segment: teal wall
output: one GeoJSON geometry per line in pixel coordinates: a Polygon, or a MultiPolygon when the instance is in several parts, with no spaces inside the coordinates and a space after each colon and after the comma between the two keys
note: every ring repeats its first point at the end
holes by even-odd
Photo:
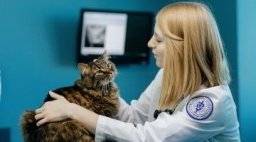
{"type": "MultiPolygon", "coordinates": [[[[0,0],[0,66],[2,82],[2,96],[0,104],[0,128],[9,127],[11,131],[11,142],[22,142],[19,124],[20,117],[25,110],[29,108],[35,109],[41,104],[43,99],[49,90],[64,86],[71,85],[79,75],[76,65],[76,46],[77,30],[80,8],[91,8],[117,10],[148,11],[157,12],[160,8],[171,0],[82,0],[71,1],[69,0],[56,0],[52,1],[48,0],[22,0],[0,0]]],[[[218,22],[232,70],[232,80],[231,88],[235,98],[237,100],[237,72],[236,13],[236,5],[235,1],[221,1],[209,0],[205,2],[210,4],[218,22]]],[[[157,70],[152,55],[149,65],[142,64],[136,65],[117,66],[119,74],[115,80],[120,88],[121,96],[128,101],[137,98],[154,76],[157,70]]],[[[245,125],[241,128],[246,129],[245,125]]],[[[245,115],[249,113],[249,109],[245,115]]]]}
{"type": "Polygon", "coordinates": [[[238,41],[238,69],[239,75],[238,73],[239,83],[239,106],[241,130],[242,141],[247,142],[251,142],[256,140],[255,136],[256,132],[255,130],[256,126],[256,68],[256,62],[255,58],[256,50],[256,14],[255,16],[256,10],[256,0],[238,0],[237,7],[237,13],[238,35],[237,33],[238,41]]]}
{"type": "MultiPolygon", "coordinates": [[[[20,117],[25,110],[31,108],[36,108],[41,104],[43,99],[49,90],[73,84],[73,81],[79,77],[79,74],[76,65],[76,44],[78,20],[80,12],[80,8],[92,8],[118,10],[150,11],[155,12],[164,5],[164,0],[160,3],[153,0],[97,0],[77,0],[73,1],[67,0],[6,0],[0,0],[0,68],[2,76],[2,98],[0,104],[0,127],[7,127],[11,129],[11,142],[22,142],[19,124],[20,117]]],[[[151,61],[149,65],[136,65],[118,66],[119,73],[116,79],[121,91],[121,95],[128,101],[139,96],[142,91],[153,77],[157,70],[151,56],[151,61]]]]}

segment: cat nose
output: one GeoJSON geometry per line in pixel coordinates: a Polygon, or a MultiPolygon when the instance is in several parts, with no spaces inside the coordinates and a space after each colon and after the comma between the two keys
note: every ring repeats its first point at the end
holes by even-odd
{"type": "Polygon", "coordinates": [[[113,71],[109,71],[108,74],[113,74],[113,71]]]}

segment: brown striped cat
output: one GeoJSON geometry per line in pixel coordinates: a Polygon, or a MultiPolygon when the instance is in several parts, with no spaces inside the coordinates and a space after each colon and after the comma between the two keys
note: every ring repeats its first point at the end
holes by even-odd
{"type": "MultiPolygon", "coordinates": [[[[78,67],[81,73],[81,78],[75,81],[74,86],[65,87],[54,90],[54,92],[64,96],[69,102],[78,104],[86,108],[99,114],[114,118],[118,111],[119,104],[119,100],[118,89],[113,81],[116,74],[116,68],[114,64],[110,61],[108,56],[106,52],[104,52],[103,55],[87,64],[83,63],[79,63],[78,67]]],[[[58,122],[54,122],[45,124],[39,127],[36,126],[35,113],[34,109],[29,111],[26,111],[21,120],[21,126],[24,139],[25,142],[90,142],[94,141],[94,135],[89,133],[83,125],[78,122],[74,120],[66,120],[58,122]]],[[[53,100],[48,94],[44,102],[53,100]]]]}

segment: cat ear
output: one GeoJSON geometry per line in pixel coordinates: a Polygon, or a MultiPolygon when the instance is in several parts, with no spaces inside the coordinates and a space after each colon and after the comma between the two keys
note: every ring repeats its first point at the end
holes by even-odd
{"type": "Polygon", "coordinates": [[[107,54],[107,50],[104,50],[102,57],[107,60],[111,57],[107,54]]]}
{"type": "Polygon", "coordinates": [[[89,69],[89,68],[88,64],[82,63],[78,63],[78,68],[79,70],[82,74],[87,73],[88,73],[89,69]]]}

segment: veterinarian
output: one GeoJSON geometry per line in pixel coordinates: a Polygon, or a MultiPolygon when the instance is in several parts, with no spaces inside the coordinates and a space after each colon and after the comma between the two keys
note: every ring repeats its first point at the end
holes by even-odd
{"type": "Polygon", "coordinates": [[[220,35],[216,22],[209,8],[204,4],[196,2],[176,2],[162,8],[157,15],[154,29],[154,33],[148,43],[149,48],[151,48],[156,61],[156,65],[160,68],[155,78],[136,101],[132,101],[130,106],[120,97],[121,105],[117,120],[98,115],[75,104],[70,103],[62,97],[55,93],[51,92],[51,96],[57,100],[45,104],[41,108],[37,109],[35,118],[38,120],[37,125],[39,126],[48,122],[60,121],[66,119],[73,119],[83,123],[91,133],[95,134],[95,142],[110,140],[122,142],[188,142],[210,141],[221,142],[240,142],[239,123],[237,117],[236,107],[234,102],[228,85],[230,81],[230,75],[220,35]]]}

